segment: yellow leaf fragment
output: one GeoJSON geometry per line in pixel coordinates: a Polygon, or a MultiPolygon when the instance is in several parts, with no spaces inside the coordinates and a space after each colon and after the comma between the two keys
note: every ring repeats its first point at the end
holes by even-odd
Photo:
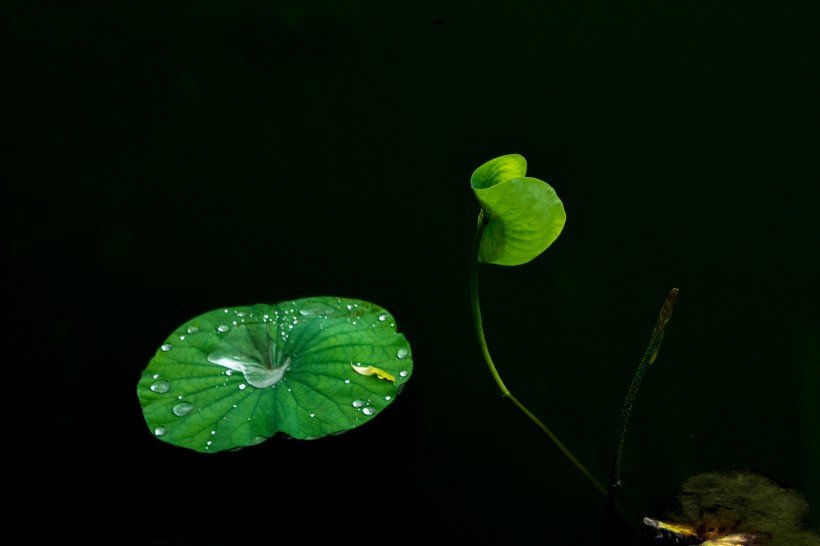
{"type": "Polygon", "coordinates": [[[653,518],[645,517],[644,520],[644,524],[657,529],[663,532],[667,535],[672,535],[675,539],[688,538],[697,538],[697,532],[690,526],[681,524],[667,523],[653,518]]]}
{"type": "Polygon", "coordinates": [[[395,376],[392,375],[379,368],[372,366],[358,366],[351,363],[351,365],[356,372],[362,375],[367,376],[375,375],[379,379],[385,379],[391,382],[395,383],[395,376]]]}

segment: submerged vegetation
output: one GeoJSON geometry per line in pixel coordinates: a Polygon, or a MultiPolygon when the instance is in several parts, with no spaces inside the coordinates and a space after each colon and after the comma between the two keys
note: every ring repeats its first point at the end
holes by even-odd
{"type": "Polygon", "coordinates": [[[646,516],[644,537],[653,544],[700,544],[706,546],[740,546],[757,545],[778,546],[820,546],[820,537],[803,526],[802,521],[808,510],[808,505],[802,494],[757,471],[746,469],[739,469],[726,472],[708,472],[687,479],[672,503],[657,518],[646,516]]]}

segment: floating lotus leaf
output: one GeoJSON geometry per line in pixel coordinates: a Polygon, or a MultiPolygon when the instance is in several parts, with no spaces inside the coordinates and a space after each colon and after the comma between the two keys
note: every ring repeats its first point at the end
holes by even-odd
{"type": "Polygon", "coordinates": [[[368,422],[391,404],[411,375],[413,363],[409,343],[396,329],[394,317],[381,307],[365,301],[331,297],[317,297],[284,302],[213,310],[184,323],[162,343],[138,381],[137,392],[148,428],[159,440],[201,452],[216,452],[257,444],[279,433],[298,439],[314,439],[349,430],[368,422]]]}

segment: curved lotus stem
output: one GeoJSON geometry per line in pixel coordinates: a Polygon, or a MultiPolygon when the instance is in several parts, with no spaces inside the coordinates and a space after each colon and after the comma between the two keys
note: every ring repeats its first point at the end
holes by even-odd
{"type": "Polygon", "coordinates": [[[559,440],[555,434],[538,419],[534,414],[515,398],[503,382],[493,362],[488,349],[483,330],[478,293],[478,258],[482,235],[486,224],[483,214],[481,214],[474,240],[471,262],[470,277],[471,300],[476,332],[483,355],[491,373],[503,395],[507,398],[545,433],[553,443],[565,456],[603,495],[607,494],[606,489],[596,477],[590,473],[559,440]]]}

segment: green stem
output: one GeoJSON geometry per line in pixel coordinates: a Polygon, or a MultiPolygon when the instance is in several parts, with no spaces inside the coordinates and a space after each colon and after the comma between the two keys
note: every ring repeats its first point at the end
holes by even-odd
{"type": "Polygon", "coordinates": [[[678,288],[673,288],[667,296],[661,309],[658,320],[654,329],[649,343],[644,353],[640,363],[634,375],[622,407],[617,431],[610,477],[608,497],[611,503],[616,488],[620,485],[620,471],[626,430],[629,418],[637,392],[647,367],[654,362],[658,354],[666,325],[670,318],[678,296],[678,288]]]}
{"type": "Polygon", "coordinates": [[[507,398],[537,426],[541,429],[559,450],[603,495],[607,496],[607,490],[574,456],[559,440],[551,430],[547,427],[531,412],[515,398],[503,382],[491,358],[484,334],[479,302],[478,283],[478,258],[480,245],[486,222],[483,211],[480,214],[472,249],[470,273],[470,283],[472,310],[476,332],[482,353],[491,373],[503,396],[507,398]]]}

